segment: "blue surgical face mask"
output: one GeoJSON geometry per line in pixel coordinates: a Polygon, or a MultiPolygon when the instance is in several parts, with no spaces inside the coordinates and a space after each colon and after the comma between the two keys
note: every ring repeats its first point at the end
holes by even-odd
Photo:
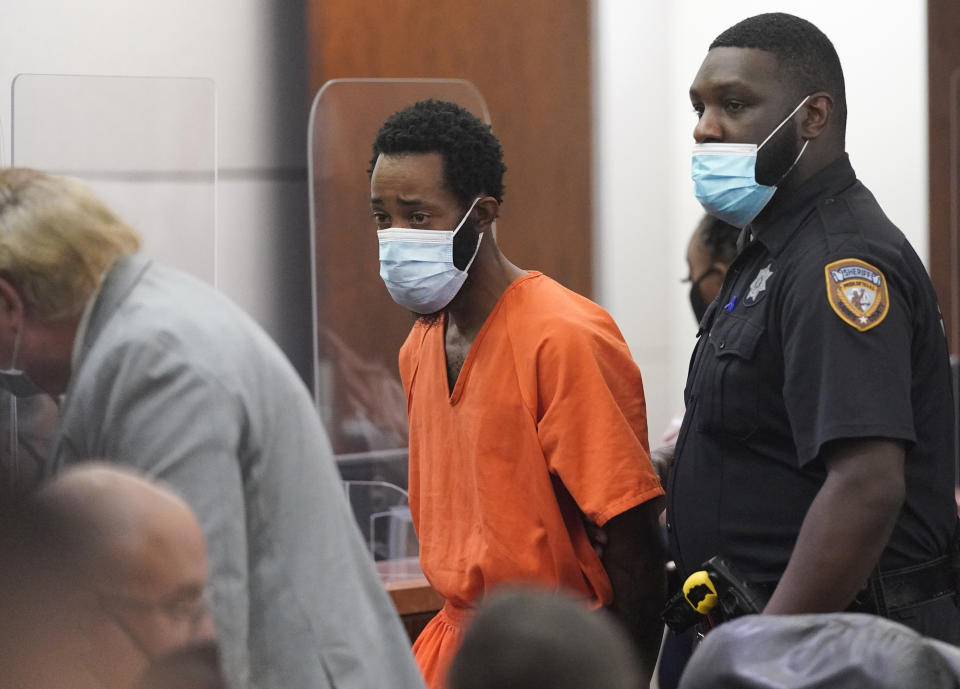
{"type": "MultiPolygon", "coordinates": [[[[756,180],[756,165],[758,152],[808,100],[808,95],[770,134],[760,145],[740,143],[710,143],[694,145],[692,157],[692,175],[695,195],[707,213],[741,229],[751,222],[763,209],[774,195],[777,187],[760,184],[756,180]]],[[[793,163],[777,182],[778,185],[799,161],[809,142],[805,141],[801,150],[793,163]]]]}
{"type": "Polygon", "coordinates": [[[476,247],[466,267],[462,271],[454,265],[453,248],[454,239],[480,198],[474,200],[467,212],[455,229],[447,231],[389,228],[378,231],[380,267],[380,274],[391,296],[397,303],[418,314],[428,314],[438,312],[447,306],[461,289],[479,249],[484,234],[478,236],[476,247]]]}

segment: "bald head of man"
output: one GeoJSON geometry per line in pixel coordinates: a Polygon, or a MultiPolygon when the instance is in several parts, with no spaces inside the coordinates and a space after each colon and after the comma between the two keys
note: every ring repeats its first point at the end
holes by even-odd
{"type": "Polygon", "coordinates": [[[168,489],[125,470],[101,463],[88,463],[62,473],[27,501],[17,516],[14,545],[20,557],[18,587],[33,589],[22,599],[31,601],[27,628],[34,632],[32,661],[71,672],[74,686],[83,686],[82,675],[90,686],[130,687],[150,661],[178,647],[214,638],[213,623],[203,599],[207,570],[204,537],[195,516],[184,501],[168,489]]]}

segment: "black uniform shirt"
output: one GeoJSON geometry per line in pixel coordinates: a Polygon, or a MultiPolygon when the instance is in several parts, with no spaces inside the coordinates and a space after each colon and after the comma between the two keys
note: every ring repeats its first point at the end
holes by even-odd
{"type": "Polygon", "coordinates": [[[685,390],[686,414],[679,434],[668,492],[668,527],[674,558],[684,576],[697,569],[704,560],[721,553],[743,572],[758,581],[776,581],[786,567],[803,519],[827,472],[818,456],[825,443],[835,439],[876,437],[902,440],[906,447],[906,500],[880,564],[883,570],[924,562],[946,552],[955,527],[952,393],[946,342],[935,294],[923,265],[904,236],[883,213],[873,196],[857,179],[845,154],[795,190],[791,201],[748,242],[750,227],[741,238],[742,248],[728,272],[720,293],[702,320],[685,390]]]}

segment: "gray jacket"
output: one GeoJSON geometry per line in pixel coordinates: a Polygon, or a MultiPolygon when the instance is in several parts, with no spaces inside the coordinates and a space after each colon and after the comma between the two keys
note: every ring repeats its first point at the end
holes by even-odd
{"type": "Polygon", "coordinates": [[[120,259],[110,270],[90,314],[77,370],[73,374],[62,408],[62,423],[53,448],[54,471],[72,462],[98,457],[129,465],[173,485],[197,512],[208,542],[210,570],[209,595],[228,677],[237,688],[278,689],[371,689],[389,687],[422,689],[423,685],[397,614],[382,586],[345,500],[329,443],[306,388],[277,346],[246,314],[206,283],[136,255],[120,259]]]}

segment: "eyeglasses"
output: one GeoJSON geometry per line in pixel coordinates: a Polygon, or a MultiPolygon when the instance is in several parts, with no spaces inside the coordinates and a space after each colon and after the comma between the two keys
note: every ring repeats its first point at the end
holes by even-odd
{"type": "Polygon", "coordinates": [[[117,594],[97,592],[98,605],[130,639],[139,650],[149,657],[154,656],[128,619],[128,612],[137,615],[154,615],[159,614],[176,623],[186,625],[189,639],[194,638],[209,614],[205,595],[201,596],[180,597],[165,601],[154,601],[117,594]]]}

